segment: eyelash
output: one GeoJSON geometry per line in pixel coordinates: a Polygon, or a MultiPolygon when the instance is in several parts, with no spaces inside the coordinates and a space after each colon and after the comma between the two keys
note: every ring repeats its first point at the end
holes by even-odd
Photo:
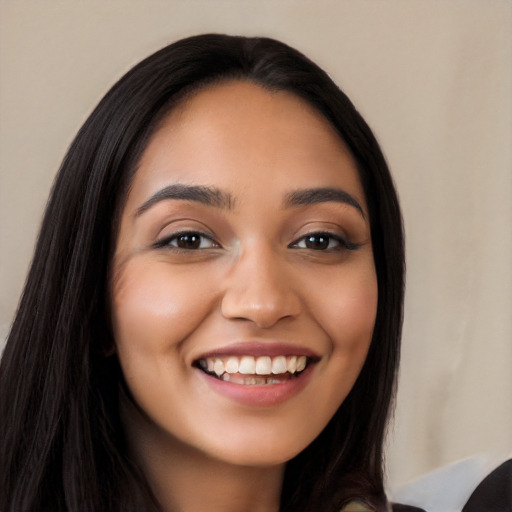
{"type": "Polygon", "coordinates": [[[353,251],[359,249],[360,245],[353,243],[338,235],[328,232],[312,232],[302,236],[296,241],[289,245],[290,248],[295,249],[308,249],[313,251],[326,252],[330,252],[347,250],[351,250],[353,251]],[[300,243],[314,238],[327,239],[327,247],[323,248],[299,247],[299,242],[300,243]],[[338,246],[332,247],[328,247],[334,239],[338,246]]]}
{"type": "MultiPolygon", "coordinates": [[[[330,252],[346,250],[358,250],[361,245],[353,243],[338,235],[328,232],[312,232],[304,235],[287,246],[292,249],[307,249],[320,252],[330,252]],[[315,238],[327,240],[327,246],[323,248],[302,247],[298,244],[302,242],[308,243],[307,240],[311,240],[315,238]],[[329,247],[334,240],[338,244],[334,247],[329,247]]],[[[155,248],[171,248],[176,251],[198,251],[213,248],[217,248],[222,247],[212,237],[201,232],[197,231],[181,231],[156,242],[154,245],[155,248]],[[181,247],[170,243],[181,238],[188,237],[198,239],[200,245],[202,240],[206,240],[210,245],[207,247],[187,247],[181,247]]]]}
{"type": "Polygon", "coordinates": [[[156,242],[154,245],[155,248],[170,248],[177,251],[192,251],[201,250],[220,247],[220,245],[210,236],[198,231],[189,230],[175,233],[156,242]],[[196,247],[198,248],[188,248],[180,247],[176,245],[172,245],[172,241],[180,239],[186,237],[195,237],[201,240],[206,240],[212,244],[208,247],[204,248],[196,247]]]}

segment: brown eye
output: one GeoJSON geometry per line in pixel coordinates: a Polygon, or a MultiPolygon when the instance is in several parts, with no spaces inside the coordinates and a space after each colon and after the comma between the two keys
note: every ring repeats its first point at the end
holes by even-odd
{"type": "Polygon", "coordinates": [[[184,249],[199,249],[201,245],[201,236],[196,234],[183,234],[185,235],[180,235],[175,238],[175,243],[177,247],[184,249]]]}
{"type": "Polygon", "coordinates": [[[304,236],[288,246],[294,249],[305,249],[317,251],[332,251],[348,249],[349,250],[357,250],[360,246],[351,242],[336,234],[325,232],[320,232],[316,233],[311,233],[304,236]]]}
{"type": "Polygon", "coordinates": [[[344,242],[339,237],[329,233],[312,233],[304,236],[292,245],[293,248],[310,249],[308,250],[324,251],[345,246],[344,242]]]}
{"type": "Polygon", "coordinates": [[[304,244],[306,248],[316,250],[324,250],[329,248],[330,243],[331,239],[327,236],[322,234],[316,235],[309,235],[304,238],[304,244]]]}
{"type": "Polygon", "coordinates": [[[160,241],[155,244],[156,247],[164,247],[185,250],[200,250],[218,247],[216,242],[206,235],[198,232],[183,232],[175,234],[160,241]]]}

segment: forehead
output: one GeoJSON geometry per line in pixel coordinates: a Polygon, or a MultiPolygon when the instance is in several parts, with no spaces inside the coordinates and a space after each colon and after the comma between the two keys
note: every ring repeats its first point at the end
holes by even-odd
{"type": "Polygon", "coordinates": [[[142,155],[133,185],[145,196],[158,188],[166,186],[171,182],[212,185],[230,189],[237,186],[241,194],[266,189],[267,193],[285,187],[291,188],[328,186],[348,188],[364,204],[364,197],[354,159],[339,135],[323,115],[303,99],[288,91],[269,91],[251,82],[233,81],[209,87],[193,94],[172,110],[159,125],[142,155]]]}

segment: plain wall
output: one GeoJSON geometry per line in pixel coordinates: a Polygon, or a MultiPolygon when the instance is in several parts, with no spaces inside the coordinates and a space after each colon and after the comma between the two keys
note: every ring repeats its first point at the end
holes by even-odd
{"type": "Polygon", "coordinates": [[[0,7],[0,327],[3,339],[7,334],[27,270],[44,206],[55,172],[76,131],[108,88],[137,61],[177,38],[202,32],[220,32],[277,37],[301,50],[324,67],[353,100],[376,133],[391,166],[402,202],[407,238],[408,279],[402,365],[395,422],[389,442],[388,459],[390,486],[395,486],[446,463],[480,453],[506,453],[512,451],[512,232],[512,68],[512,2],[506,0],[456,1],[367,0],[151,1],[3,1],[0,7]]]}

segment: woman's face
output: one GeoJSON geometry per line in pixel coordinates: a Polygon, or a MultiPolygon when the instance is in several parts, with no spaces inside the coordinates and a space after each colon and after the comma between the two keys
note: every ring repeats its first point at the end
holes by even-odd
{"type": "Polygon", "coordinates": [[[174,445],[234,464],[260,466],[284,463],[305,448],[324,428],[351,389],[363,365],[371,339],[377,308],[377,291],[367,207],[354,160],[330,124],[316,110],[290,92],[269,92],[250,82],[229,82],[201,91],[173,110],[155,133],[142,156],[123,211],[113,265],[112,290],[113,322],[117,353],[128,388],[145,419],[145,429],[174,445]]]}

